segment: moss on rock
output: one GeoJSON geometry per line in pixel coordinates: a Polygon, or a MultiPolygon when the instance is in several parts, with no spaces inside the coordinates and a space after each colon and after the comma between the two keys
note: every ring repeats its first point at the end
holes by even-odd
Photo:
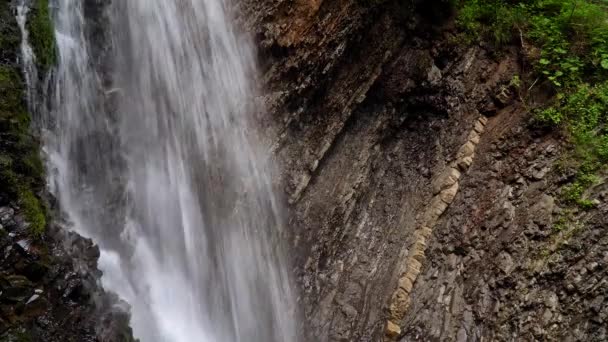
{"type": "Polygon", "coordinates": [[[10,9],[10,1],[0,1],[0,58],[2,61],[14,59],[19,49],[21,38],[19,28],[10,9]]]}
{"type": "Polygon", "coordinates": [[[45,231],[47,210],[40,200],[35,194],[42,189],[44,182],[44,168],[39,155],[39,145],[36,139],[30,132],[30,118],[25,101],[25,85],[22,77],[16,65],[5,64],[0,66],[0,190],[9,195],[19,204],[26,219],[30,224],[30,230],[33,236],[39,236],[45,231]]]}
{"type": "Polygon", "coordinates": [[[30,36],[30,42],[35,54],[38,68],[43,71],[48,71],[57,61],[57,52],[54,31],[54,26],[51,17],[48,0],[36,0],[32,9],[31,14],[28,19],[27,26],[30,36]]]}

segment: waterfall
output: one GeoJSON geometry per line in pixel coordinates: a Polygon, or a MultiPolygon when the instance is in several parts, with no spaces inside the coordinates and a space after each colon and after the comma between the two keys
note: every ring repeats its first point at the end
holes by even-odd
{"type": "Polygon", "coordinates": [[[100,264],[103,287],[117,293],[130,304],[135,337],[143,341],[229,341],[266,342],[295,340],[294,305],[280,235],[282,223],[279,202],[273,193],[266,150],[260,146],[255,117],[255,67],[253,49],[247,37],[234,28],[225,0],[113,0],[106,5],[111,53],[102,57],[94,52],[86,9],[100,4],[99,0],[57,0],[52,3],[60,61],[55,71],[51,110],[40,119],[49,169],[49,186],[75,231],[94,240],[101,248],[100,264]]]}
{"type": "Polygon", "coordinates": [[[21,51],[21,63],[27,87],[27,102],[31,112],[32,112],[32,105],[38,101],[34,97],[35,93],[34,88],[36,87],[38,75],[35,63],[35,56],[32,48],[29,42],[29,33],[27,29],[27,17],[30,8],[26,0],[19,0],[17,3],[17,11],[16,18],[22,36],[20,49],[21,51]]]}

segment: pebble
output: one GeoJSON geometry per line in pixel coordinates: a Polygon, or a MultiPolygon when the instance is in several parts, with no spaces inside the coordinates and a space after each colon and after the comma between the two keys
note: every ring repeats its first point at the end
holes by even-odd
{"type": "Polygon", "coordinates": [[[40,295],[36,294],[34,294],[34,296],[33,294],[31,298],[30,296],[30,299],[26,302],[26,306],[27,305],[35,301],[39,298],[40,298],[40,295]]]}

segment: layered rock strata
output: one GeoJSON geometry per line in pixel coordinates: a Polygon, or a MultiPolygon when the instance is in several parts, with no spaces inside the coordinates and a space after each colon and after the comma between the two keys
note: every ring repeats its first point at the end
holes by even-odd
{"type": "Polygon", "coordinates": [[[464,145],[459,149],[455,160],[449,164],[445,170],[432,181],[433,196],[428,205],[419,215],[417,222],[418,228],[413,232],[414,242],[407,250],[407,257],[402,265],[396,265],[406,270],[398,280],[398,288],[393,292],[389,305],[389,318],[386,325],[385,336],[388,341],[396,340],[401,334],[401,325],[410,304],[410,295],[417,278],[425,261],[425,254],[427,247],[427,241],[432,235],[433,231],[439,219],[454,200],[458,192],[460,179],[466,172],[471,165],[475,156],[475,149],[478,144],[488,119],[482,116],[474,125],[464,145]]]}
{"type": "Polygon", "coordinates": [[[302,331],[308,341],[378,341],[385,337],[388,320],[396,314],[393,337],[402,341],[550,340],[599,341],[606,337],[604,306],[606,302],[605,247],[603,184],[585,195],[601,202],[597,208],[583,213],[560,202],[559,190],[573,175],[557,162],[567,153],[559,134],[534,127],[532,110],[545,104],[552,94],[539,82],[528,92],[513,85],[514,75],[524,79],[531,69],[521,51],[521,41],[500,52],[487,43],[469,47],[459,41],[447,4],[443,1],[419,2],[388,1],[380,2],[348,1],[291,2],[250,0],[242,2],[243,22],[258,40],[267,92],[263,99],[270,113],[262,118],[270,146],[282,168],[281,184],[290,203],[289,232],[293,232],[295,273],[301,290],[302,331]],[[405,310],[391,310],[392,296],[404,274],[410,282],[401,281],[407,292],[405,310]],[[490,119],[477,146],[469,135],[479,118],[479,112],[490,119]],[[441,174],[458,166],[458,187],[442,189],[441,174]],[[566,216],[569,222],[587,222],[561,230],[553,227],[566,216]],[[475,158],[457,157],[460,149],[470,151],[474,146],[475,158]],[[439,218],[429,227],[423,218],[439,218]],[[444,214],[429,209],[433,202],[444,214]]]}

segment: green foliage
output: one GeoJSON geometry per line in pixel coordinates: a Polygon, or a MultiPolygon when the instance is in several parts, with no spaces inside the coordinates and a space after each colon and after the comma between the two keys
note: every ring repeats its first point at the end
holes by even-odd
{"type": "Polygon", "coordinates": [[[562,191],[562,197],[565,202],[577,204],[584,208],[592,207],[593,203],[583,198],[584,191],[597,182],[596,174],[608,161],[608,81],[592,86],[585,84],[579,85],[577,89],[572,91],[566,95],[560,95],[556,104],[539,112],[538,118],[543,122],[554,125],[559,125],[566,128],[574,145],[573,156],[577,165],[578,172],[573,183],[565,187],[562,191]]]}
{"type": "Polygon", "coordinates": [[[465,40],[471,42],[483,39],[489,40],[499,46],[509,43],[513,38],[513,33],[514,27],[520,23],[521,15],[516,8],[511,8],[506,2],[499,0],[465,0],[461,8],[457,20],[459,26],[465,33],[465,40]]]}
{"type": "Polygon", "coordinates": [[[20,134],[27,131],[30,121],[23,98],[23,82],[19,73],[12,67],[0,66],[0,125],[10,126],[14,132],[12,133],[20,134]]]}
{"type": "Polygon", "coordinates": [[[520,89],[522,84],[522,83],[521,79],[519,75],[514,75],[511,80],[509,84],[510,87],[515,87],[513,88],[520,89]]]}
{"type": "Polygon", "coordinates": [[[584,209],[590,209],[595,207],[595,203],[592,201],[584,197],[584,193],[588,187],[596,183],[598,179],[593,175],[587,175],[583,174],[578,176],[575,182],[571,184],[564,187],[561,192],[562,200],[564,203],[571,204],[575,204],[579,206],[584,209]],[[594,179],[586,179],[585,176],[592,176],[594,179]]]}
{"type": "Polygon", "coordinates": [[[608,12],[604,6],[587,0],[540,0],[526,7],[529,14],[528,36],[538,45],[542,48],[541,57],[536,68],[544,75],[558,88],[564,88],[575,87],[584,80],[599,79],[598,76],[606,76],[606,72],[596,70],[608,55],[608,12]]]}
{"type": "Polygon", "coordinates": [[[530,40],[541,49],[541,54],[536,64],[536,70],[553,84],[557,89],[574,87],[586,80],[600,81],[608,77],[608,12],[605,3],[589,0],[534,0],[530,1],[484,0],[463,0],[457,19],[457,23],[469,41],[489,40],[499,47],[513,41],[515,33],[530,40]]]}
{"type": "Polygon", "coordinates": [[[41,70],[46,71],[56,63],[57,59],[57,55],[56,44],[54,34],[54,28],[49,8],[49,0],[36,0],[35,5],[33,8],[27,24],[27,28],[30,35],[30,42],[36,56],[37,65],[41,70]]]}
{"type": "Polygon", "coordinates": [[[605,124],[608,123],[608,81],[606,81],[592,86],[586,83],[582,83],[565,93],[558,94],[556,103],[552,106],[544,109],[538,112],[538,118],[541,122],[555,125],[563,123],[567,125],[576,143],[582,145],[586,148],[591,148],[596,152],[603,155],[608,158],[608,152],[605,139],[607,139],[605,124]]]}
{"type": "MultiPolygon", "coordinates": [[[[574,146],[572,158],[577,165],[577,173],[572,183],[563,188],[561,194],[562,201],[585,209],[593,207],[594,203],[584,197],[586,190],[597,182],[595,175],[608,161],[608,1],[590,0],[462,0],[457,23],[470,41],[489,40],[498,47],[513,41],[515,33],[540,48],[540,57],[532,61],[538,78],[550,82],[557,94],[554,104],[536,111],[536,119],[542,124],[564,128],[574,146]]],[[[519,78],[510,85],[519,88],[521,82],[519,78]]]]}

